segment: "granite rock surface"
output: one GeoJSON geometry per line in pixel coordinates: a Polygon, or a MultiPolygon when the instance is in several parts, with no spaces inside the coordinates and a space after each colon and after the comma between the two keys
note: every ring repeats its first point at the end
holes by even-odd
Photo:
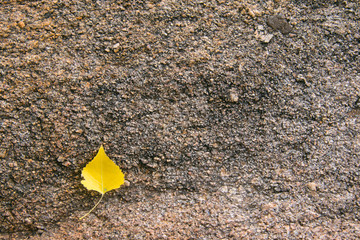
{"type": "Polygon", "coordinates": [[[138,1],[42,0],[26,1],[4,0],[0,5],[0,238],[7,239],[293,239],[357,239],[360,235],[360,189],[359,185],[360,147],[360,5],[358,1],[277,1],[179,1],[165,0],[138,1]],[[98,208],[82,221],[78,220],[100,197],[98,193],[87,191],[81,184],[81,170],[95,155],[102,143],[107,153],[124,171],[127,182],[119,189],[107,193],[98,208]]]}

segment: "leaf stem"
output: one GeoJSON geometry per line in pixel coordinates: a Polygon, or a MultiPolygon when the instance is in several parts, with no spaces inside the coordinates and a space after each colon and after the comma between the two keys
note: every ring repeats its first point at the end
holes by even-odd
{"type": "Polygon", "coordinates": [[[92,209],[83,216],[79,218],[81,220],[91,213],[98,205],[101,201],[104,195],[105,194],[102,194],[100,199],[99,200],[92,209]]]}

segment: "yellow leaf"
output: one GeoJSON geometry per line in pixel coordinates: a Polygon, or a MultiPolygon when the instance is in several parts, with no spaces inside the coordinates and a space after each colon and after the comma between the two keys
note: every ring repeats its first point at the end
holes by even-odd
{"type": "Polygon", "coordinates": [[[101,198],[95,206],[86,214],[79,219],[81,219],[88,215],[98,205],[102,198],[105,193],[109,191],[120,187],[124,182],[124,175],[121,170],[106,154],[104,150],[103,146],[101,146],[97,154],[93,160],[89,163],[86,166],[82,171],[82,175],[85,179],[80,182],[89,190],[94,190],[102,194],[101,198]]]}

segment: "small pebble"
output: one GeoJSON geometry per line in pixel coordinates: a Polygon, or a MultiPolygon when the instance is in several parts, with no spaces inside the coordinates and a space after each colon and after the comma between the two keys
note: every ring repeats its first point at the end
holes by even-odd
{"type": "Polygon", "coordinates": [[[316,191],[317,184],[313,182],[309,182],[311,183],[307,183],[306,185],[308,189],[312,191],[316,191]]]}
{"type": "Polygon", "coordinates": [[[18,22],[18,26],[21,28],[24,28],[25,27],[25,23],[23,21],[19,21],[21,22],[18,22]]]}
{"type": "Polygon", "coordinates": [[[231,89],[230,91],[229,98],[230,96],[230,101],[233,102],[238,102],[239,97],[238,94],[235,89],[231,89]]]}
{"type": "Polygon", "coordinates": [[[291,26],[284,18],[277,16],[272,16],[267,19],[267,24],[275,30],[277,30],[281,32],[283,34],[287,34],[291,32],[292,31],[292,27],[291,26]]]}
{"type": "Polygon", "coordinates": [[[0,158],[5,158],[7,154],[7,150],[5,149],[0,149],[0,158]]]}
{"type": "Polygon", "coordinates": [[[130,186],[130,182],[127,180],[124,181],[124,186],[129,187],[130,186]]]}
{"type": "Polygon", "coordinates": [[[267,34],[265,35],[261,35],[260,37],[260,41],[264,43],[269,43],[273,37],[275,35],[271,34],[267,34]]]}

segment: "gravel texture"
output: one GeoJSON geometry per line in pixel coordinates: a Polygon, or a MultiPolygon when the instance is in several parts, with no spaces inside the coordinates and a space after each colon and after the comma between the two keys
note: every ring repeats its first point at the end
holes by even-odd
{"type": "Polygon", "coordinates": [[[0,6],[0,239],[358,239],[360,235],[360,58],[360,4],[358,0],[300,1],[295,0],[243,1],[188,1],[168,0],[158,1],[56,0],[28,1],[2,0],[0,6]],[[107,193],[98,208],[81,222],[79,218],[95,204],[100,195],[81,186],[81,170],[95,155],[102,143],[108,155],[125,171],[127,181],[121,188],[107,193]]]}

